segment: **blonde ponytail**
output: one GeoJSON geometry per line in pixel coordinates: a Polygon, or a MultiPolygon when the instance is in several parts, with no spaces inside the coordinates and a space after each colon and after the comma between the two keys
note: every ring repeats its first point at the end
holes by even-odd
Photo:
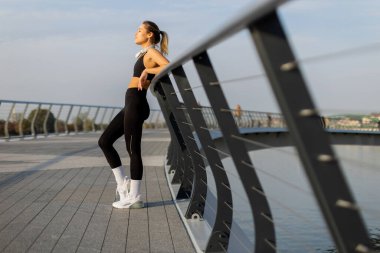
{"type": "Polygon", "coordinates": [[[160,45],[161,53],[168,55],[169,52],[168,47],[169,40],[168,35],[166,32],[162,31],[160,31],[161,36],[161,40],[160,45]]]}
{"type": "Polygon", "coordinates": [[[166,32],[162,31],[160,31],[159,27],[154,22],[146,20],[147,21],[143,21],[143,23],[145,26],[148,32],[152,32],[154,36],[153,35],[153,39],[152,43],[157,44],[160,42],[160,52],[167,55],[169,51],[168,50],[168,35],[166,32]]]}

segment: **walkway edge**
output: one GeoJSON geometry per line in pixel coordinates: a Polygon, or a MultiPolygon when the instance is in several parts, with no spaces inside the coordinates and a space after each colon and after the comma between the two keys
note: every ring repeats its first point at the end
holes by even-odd
{"type": "Polygon", "coordinates": [[[184,214],[179,205],[178,201],[176,200],[176,196],[174,193],[174,191],[169,179],[167,171],[168,171],[167,160],[166,158],[164,162],[165,175],[170,192],[172,196],[173,201],[181,219],[181,220],[184,225],[193,245],[197,253],[204,253],[205,251],[200,248],[198,243],[188,223],[186,217],[185,219],[184,214]]]}

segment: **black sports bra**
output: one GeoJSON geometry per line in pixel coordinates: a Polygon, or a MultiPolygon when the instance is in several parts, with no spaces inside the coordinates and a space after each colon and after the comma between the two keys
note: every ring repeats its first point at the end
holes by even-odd
{"type": "MultiPolygon", "coordinates": [[[[134,77],[140,77],[141,75],[141,74],[145,68],[143,61],[144,55],[140,57],[139,57],[136,62],[134,66],[133,78],[134,77]]],[[[147,80],[151,81],[154,77],[156,75],[152,74],[148,74],[147,80]]]]}

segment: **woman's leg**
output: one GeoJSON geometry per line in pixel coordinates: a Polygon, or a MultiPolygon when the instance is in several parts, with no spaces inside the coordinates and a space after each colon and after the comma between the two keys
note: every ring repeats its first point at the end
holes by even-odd
{"type": "Polygon", "coordinates": [[[99,147],[101,148],[111,168],[116,168],[121,166],[122,164],[119,156],[117,152],[113,146],[114,142],[121,137],[124,133],[124,109],[122,109],[112,120],[103,133],[99,139],[98,142],[99,147]]]}
{"type": "Polygon", "coordinates": [[[117,185],[116,191],[116,195],[120,195],[120,200],[126,199],[128,195],[128,189],[129,179],[125,175],[125,169],[122,165],[120,158],[117,152],[113,146],[114,142],[121,137],[124,133],[124,109],[117,114],[104,131],[99,140],[98,143],[112,169],[113,174],[114,174],[117,185]]]}
{"type": "Polygon", "coordinates": [[[126,147],[130,157],[130,174],[132,180],[141,180],[143,173],[143,166],[141,154],[141,145],[142,131],[143,121],[139,117],[138,112],[128,113],[128,110],[124,118],[125,130],[124,128],[125,135],[126,147]]]}
{"type": "Polygon", "coordinates": [[[118,208],[140,208],[145,207],[141,197],[141,186],[143,170],[143,167],[141,155],[141,147],[142,125],[142,121],[134,121],[135,117],[124,117],[130,120],[125,121],[126,126],[125,130],[125,135],[127,150],[130,156],[130,173],[131,177],[130,184],[130,189],[127,198],[123,200],[119,201],[113,203],[113,207],[118,208]]]}
{"type": "Polygon", "coordinates": [[[136,96],[127,96],[124,118],[124,134],[126,143],[126,147],[128,152],[130,156],[130,172],[131,178],[129,195],[127,200],[113,203],[113,206],[117,208],[142,208],[144,204],[141,199],[141,194],[140,190],[141,186],[141,181],[143,173],[143,166],[141,154],[141,147],[142,129],[143,123],[149,113],[149,107],[144,97],[139,97],[136,93],[136,96]]]}
{"type": "Polygon", "coordinates": [[[124,118],[124,134],[126,143],[126,147],[128,152],[130,156],[130,174],[132,180],[141,180],[143,173],[143,167],[141,149],[142,130],[144,121],[148,118],[150,111],[149,106],[145,98],[146,97],[129,97],[135,99],[139,102],[130,101],[126,107],[124,118]]]}

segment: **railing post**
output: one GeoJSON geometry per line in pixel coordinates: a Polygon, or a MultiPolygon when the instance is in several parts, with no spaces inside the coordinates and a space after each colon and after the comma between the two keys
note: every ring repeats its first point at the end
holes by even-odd
{"type": "Polygon", "coordinates": [[[50,103],[49,108],[45,117],[43,124],[43,126],[45,137],[48,135],[47,124],[48,119],[50,112],[50,111],[52,107],[52,103],[51,105],[50,103]]]}
{"type": "MultiPolygon", "coordinates": [[[[179,146],[177,139],[173,144],[174,148],[173,149],[172,163],[169,171],[174,174],[173,175],[171,182],[173,184],[179,184],[183,181],[182,180],[184,173],[184,168],[180,166],[179,160],[180,158],[179,152],[180,148],[180,144],[179,146]]],[[[175,136],[171,138],[174,139],[175,137],[175,136]]],[[[172,124],[167,124],[170,125],[172,124]]]]}
{"type": "Polygon", "coordinates": [[[34,115],[33,114],[33,118],[31,124],[31,132],[33,137],[36,138],[37,132],[36,134],[35,126],[35,122],[39,113],[41,105],[40,103],[39,103],[34,115]]]}
{"type": "Polygon", "coordinates": [[[167,101],[170,94],[166,94],[162,87],[160,82],[155,88],[155,92],[158,93],[159,103],[162,110],[166,112],[166,117],[171,134],[173,139],[175,139],[178,146],[176,150],[176,154],[175,165],[176,169],[171,183],[181,183],[180,189],[177,194],[177,199],[183,199],[190,198],[193,186],[194,169],[191,166],[191,161],[188,155],[188,151],[183,137],[180,131],[178,123],[170,106],[167,101]]]}
{"type": "Polygon", "coordinates": [[[289,131],[297,149],[318,202],[335,242],[339,252],[368,252],[371,247],[365,226],[360,215],[358,206],[355,201],[346,182],[337,159],[330,145],[328,137],[320,123],[320,117],[314,105],[286,36],[276,12],[273,12],[251,24],[250,29],[260,57],[275,95],[286,120],[289,131]]]}
{"type": "MultiPolygon", "coordinates": [[[[161,86],[166,96],[166,100],[171,109],[178,124],[179,129],[181,133],[187,149],[190,154],[190,158],[192,163],[192,167],[195,172],[195,176],[193,182],[193,187],[191,195],[190,202],[185,217],[189,219],[195,214],[197,214],[201,217],[203,217],[206,196],[207,194],[207,177],[204,164],[203,159],[199,156],[200,152],[194,138],[192,131],[190,127],[191,124],[186,118],[183,107],[181,107],[180,103],[170,80],[168,76],[164,76],[160,81],[161,86]]],[[[188,105],[185,102],[185,107],[188,105]]]]}
{"type": "MultiPolygon", "coordinates": [[[[206,252],[215,252],[226,251],[228,247],[233,211],[233,207],[231,191],[229,181],[219,155],[217,151],[206,124],[205,119],[202,113],[203,108],[198,105],[186,75],[182,67],[176,67],[172,72],[180,93],[188,109],[187,111],[199,140],[210,166],[213,175],[215,179],[215,183],[217,194],[216,198],[217,202],[215,222],[206,248],[206,252]]],[[[199,157],[204,155],[198,154],[199,157]]]]}
{"type": "Polygon", "coordinates": [[[258,177],[250,159],[245,145],[243,145],[239,139],[240,135],[239,131],[227,102],[206,51],[193,57],[196,69],[202,82],[206,94],[213,110],[227,147],[234,163],[247,196],[253,213],[255,229],[254,229],[256,238],[255,243],[255,252],[276,252],[276,246],[274,226],[273,220],[267,199],[258,177]]]}
{"type": "Polygon", "coordinates": [[[15,107],[15,103],[12,103],[12,105],[8,114],[8,115],[7,119],[5,123],[4,130],[5,138],[10,139],[9,128],[9,122],[11,118],[13,111],[15,107]]]}
{"type": "Polygon", "coordinates": [[[26,103],[25,107],[20,117],[19,128],[19,136],[21,139],[24,135],[23,123],[25,116],[26,113],[29,105],[29,103],[26,103]]]}
{"type": "Polygon", "coordinates": [[[58,123],[60,115],[62,111],[63,105],[60,105],[60,107],[54,123],[54,128],[56,136],[57,135],[59,134],[58,123]]]}
{"type": "Polygon", "coordinates": [[[67,117],[65,121],[65,133],[68,134],[69,134],[68,126],[68,122],[71,115],[73,109],[73,105],[70,105],[70,107],[67,117]]]}
{"type": "MultiPolygon", "coordinates": [[[[87,113],[86,111],[83,115],[82,124],[82,131],[83,133],[87,132],[85,126],[86,128],[86,123],[89,119],[89,115],[90,115],[92,107],[90,106],[88,106],[88,108],[87,113]]],[[[92,130],[92,126],[91,124],[91,128],[92,130]]]]}
{"type": "Polygon", "coordinates": [[[96,132],[96,128],[95,124],[100,108],[101,107],[97,107],[95,114],[92,120],[92,132],[96,132]]]}
{"type": "Polygon", "coordinates": [[[151,112],[149,117],[146,121],[147,127],[150,128],[155,128],[153,127],[152,127],[152,123],[154,116],[157,111],[151,109],[151,112]]]}
{"type": "Polygon", "coordinates": [[[249,112],[248,113],[248,127],[249,127],[253,128],[254,126],[254,121],[251,114],[253,113],[249,112]]]}
{"type": "Polygon", "coordinates": [[[108,109],[109,108],[105,108],[100,122],[101,127],[101,131],[104,131],[104,127],[103,124],[104,126],[104,121],[106,113],[108,109]]]}
{"type": "Polygon", "coordinates": [[[107,124],[109,124],[113,118],[114,114],[113,116],[115,109],[116,108],[112,108],[110,116],[108,121],[107,124]]]}
{"type": "MultiPolygon", "coordinates": [[[[167,158],[166,165],[171,165],[172,163],[172,159],[173,155],[172,155],[174,151],[173,142],[172,138],[167,149],[167,158]]],[[[167,172],[170,172],[170,168],[169,171],[167,172]]]]}
{"type": "MultiPolygon", "coordinates": [[[[176,173],[177,166],[176,165],[177,154],[176,154],[180,148],[179,149],[180,146],[176,137],[174,133],[174,130],[171,124],[168,124],[168,129],[171,137],[171,141],[170,145],[168,149],[168,155],[170,155],[170,157],[168,157],[168,161],[167,165],[170,165],[169,170],[169,174],[173,174],[176,173]],[[169,154],[170,150],[172,152],[169,154]]],[[[157,100],[161,109],[162,110],[165,121],[170,122],[169,117],[169,113],[165,107],[165,103],[164,105],[163,100],[161,97],[161,95],[157,96],[157,100]]],[[[172,184],[179,183],[180,183],[180,178],[183,176],[181,175],[176,182],[172,181],[176,178],[173,177],[171,182],[172,184]]],[[[153,92],[156,93],[156,90],[153,92]]],[[[157,92],[159,92],[158,89],[157,92]]]]}
{"type": "MultiPolygon", "coordinates": [[[[178,199],[182,199],[186,198],[191,195],[191,188],[187,181],[183,182],[183,178],[188,178],[185,173],[186,173],[186,169],[183,165],[184,163],[180,161],[183,160],[184,155],[183,154],[181,149],[181,145],[179,143],[177,139],[174,143],[173,161],[170,167],[170,172],[174,174],[173,175],[171,182],[173,184],[181,184],[180,189],[177,194],[176,198],[178,199]]],[[[170,120],[168,125],[171,125],[170,120]]],[[[175,135],[171,138],[176,138],[175,135]]]]}
{"type": "MultiPolygon", "coordinates": [[[[74,126],[75,134],[79,133],[78,132],[78,127],[77,123],[79,119],[80,114],[82,109],[82,106],[79,106],[78,114],[77,115],[75,119],[74,120],[74,126]]],[[[83,120],[82,122],[82,129],[83,127],[83,120]]]]}

